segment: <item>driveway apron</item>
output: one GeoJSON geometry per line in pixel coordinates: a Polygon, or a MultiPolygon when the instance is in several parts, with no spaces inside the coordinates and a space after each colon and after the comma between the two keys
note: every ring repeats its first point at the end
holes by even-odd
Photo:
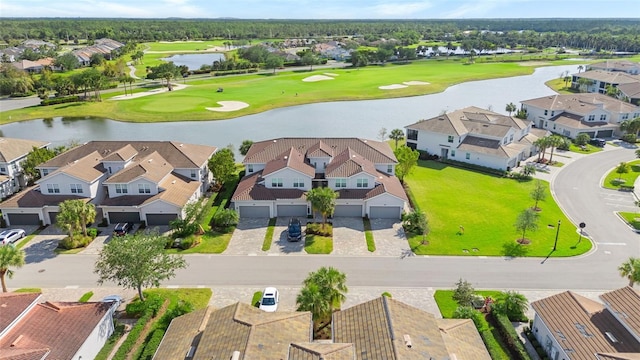
{"type": "Polygon", "coordinates": [[[241,219],[232,236],[229,245],[223,254],[232,255],[255,255],[263,253],[261,249],[266,234],[269,218],[249,218],[247,219],[241,219]]]}
{"type": "Polygon", "coordinates": [[[376,251],[372,254],[383,256],[401,256],[410,252],[410,247],[406,238],[401,222],[395,219],[371,219],[370,221],[374,240],[376,247],[376,251]]]}
{"type": "Polygon", "coordinates": [[[371,253],[367,250],[366,241],[364,235],[364,226],[362,218],[339,217],[333,219],[333,250],[332,255],[346,256],[371,255],[371,253]]]}
{"type": "Polygon", "coordinates": [[[291,242],[287,240],[287,230],[290,217],[278,217],[277,219],[270,250],[268,251],[268,255],[295,255],[306,254],[304,247],[305,240],[304,233],[308,220],[305,218],[299,218],[303,228],[303,238],[297,242],[291,242]]]}

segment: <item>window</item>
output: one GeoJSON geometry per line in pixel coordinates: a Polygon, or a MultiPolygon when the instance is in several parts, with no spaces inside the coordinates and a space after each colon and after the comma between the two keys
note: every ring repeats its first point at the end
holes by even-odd
{"type": "Polygon", "coordinates": [[[304,179],[300,178],[296,179],[293,179],[293,187],[296,188],[301,188],[305,186],[304,183],[304,179]]]}
{"type": "Polygon", "coordinates": [[[335,180],[335,187],[338,188],[346,188],[346,185],[347,183],[345,178],[339,178],[335,180]]]}
{"type": "Polygon", "coordinates": [[[138,190],[140,194],[148,194],[151,192],[150,185],[148,184],[138,184],[138,190]]]}
{"type": "Polygon", "coordinates": [[[595,119],[595,115],[589,115],[588,117],[588,121],[594,121],[595,119]]]}
{"type": "Polygon", "coordinates": [[[605,114],[601,114],[600,119],[600,121],[606,121],[607,119],[607,115],[605,114]]]}
{"type": "Polygon", "coordinates": [[[514,136],[515,135],[511,134],[509,140],[511,143],[513,140],[514,136]]]}
{"type": "Polygon", "coordinates": [[[545,128],[548,127],[548,123],[546,120],[544,126],[545,128]]]}
{"type": "Polygon", "coordinates": [[[112,174],[112,169],[110,165],[108,168],[108,173],[111,174],[112,174]]]}
{"type": "Polygon", "coordinates": [[[272,178],[272,187],[283,187],[283,179],[281,178],[272,178]]]}
{"type": "Polygon", "coordinates": [[[545,110],[544,113],[545,116],[549,115],[548,114],[548,110],[545,110]]]}
{"type": "Polygon", "coordinates": [[[552,111],[551,114],[552,118],[554,115],[555,111],[552,111]]]}
{"type": "Polygon", "coordinates": [[[362,179],[357,179],[357,187],[360,188],[364,188],[368,187],[368,179],[366,178],[360,178],[362,179]]]}
{"type": "Polygon", "coordinates": [[[5,173],[6,175],[6,168],[4,167],[0,167],[0,173],[5,173]]]}
{"type": "Polygon", "coordinates": [[[454,136],[449,135],[448,138],[448,143],[453,143],[454,137],[454,136]]]}
{"type": "Polygon", "coordinates": [[[621,120],[627,120],[629,116],[629,114],[627,113],[623,114],[622,113],[621,120]]]}
{"type": "Polygon", "coordinates": [[[57,184],[47,184],[47,189],[48,193],[60,193],[59,185],[57,184]]]}
{"type": "Polygon", "coordinates": [[[393,165],[388,165],[387,168],[387,173],[389,173],[389,174],[393,173],[393,165]]]}
{"type": "Polygon", "coordinates": [[[470,153],[466,153],[465,159],[469,160],[470,158],[470,153]]]}
{"type": "Polygon", "coordinates": [[[247,172],[252,173],[254,171],[253,164],[248,164],[247,167],[247,172]]]}
{"type": "Polygon", "coordinates": [[[49,169],[43,169],[42,172],[43,176],[47,176],[49,173],[49,169]]]}
{"type": "Polygon", "coordinates": [[[115,184],[116,193],[120,194],[124,194],[128,193],[128,188],[126,184],[115,184]]]}
{"type": "Polygon", "coordinates": [[[407,139],[410,140],[417,140],[418,138],[418,131],[416,130],[411,129],[407,129],[407,139]]]}
{"type": "Polygon", "coordinates": [[[455,152],[455,150],[451,150],[451,156],[454,157],[455,157],[456,150],[455,152]]]}
{"type": "Polygon", "coordinates": [[[197,174],[196,170],[192,169],[191,172],[191,178],[194,178],[195,179],[197,175],[197,174]]]}
{"type": "Polygon", "coordinates": [[[81,184],[70,184],[70,187],[71,193],[77,194],[75,193],[83,193],[83,190],[81,184]]]}
{"type": "Polygon", "coordinates": [[[554,131],[556,129],[556,125],[554,122],[553,127],[554,131]]]}

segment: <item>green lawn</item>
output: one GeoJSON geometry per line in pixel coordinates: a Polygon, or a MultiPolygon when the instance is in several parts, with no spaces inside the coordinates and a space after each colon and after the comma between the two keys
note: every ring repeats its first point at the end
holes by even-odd
{"type": "Polygon", "coordinates": [[[306,252],[309,254],[330,254],[333,250],[333,244],[332,237],[316,235],[314,234],[307,234],[305,237],[305,243],[304,247],[306,252]]]}
{"type": "Polygon", "coordinates": [[[363,221],[364,226],[365,236],[368,251],[372,252],[376,252],[376,247],[375,242],[372,231],[370,221],[367,217],[363,221]]]}
{"type": "Polygon", "coordinates": [[[587,154],[599,152],[603,151],[603,148],[594,146],[590,144],[588,144],[584,145],[585,149],[584,150],[579,146],[572,143],[569,150],[570,151],[583,154],[587,154]]]}
{"type": "Polygon", "coordinates": [[[152,294],[156,294],[170,301],[169,309],[173,307],[177,304],[179,300],[190,302],[194,307],[194,310],[205,308],[207,306],[212,295],[212,292],[210,288],[191,288],[171,289],[158,288],[154,289],[148,289],[144,291],[145,295],[152,294]]]}
{"type": "Polygon", "coordinates": [[[631,226],[636,230],[640,230],[640,213],[638,212],[619,212],[618,214],[631,226]]]}
{"type": "Polygon", "coordinates": [[[207,231],[202,235],[192,235],[200,238],[200,244],[185,250],[175,248],[167,249],[166,252],[172,254],[212,253],[218,254],[223,252],[227,247],[234,231],[236,227],[232,227],[225,232],[221,232],[213,230],[207,231]]]}
{"type": "Polygon", "coordinates": [[[275,228],[277,218],[271,218],[269,221],[267,229],[264,240],[263,241],[262,251],[267,251],[269,250],[271,246],[275,228]]]}
{"type": "MultiPolygon", "coordinates": [[[[281,72],[276,75],[264,74],[210,78],[191,81],[186,89],[123,101],[111,101],[105,100],[124,91],[105,94],[103,102],[95,102],[55,105],[44,107],[39,106],[0,113],[0,124],[22,120],[60,116],[73,117],[95,116],[135,122],[150,122],[196,120],[218,120],[261,112],[274,108],[311,103],[344,100],[356,100],[412,96],[440,92],[452,85],[468,81],[532,74],[534,66],[522,66],[517,63],[495,63],[463,65],[459,58],[454,60],[422,61],[401,65],[372,66],[364,68],[324,69],[311,72],[281,72]],[[204,109],[224,100],[242,101],[250,104],[248,108],[232,112],[214,112],[204,109]],[[379,86],[414,80],[428,82],[429,85],[415,86],[394,90],[379,90],[379,86]],[[303,78],[328,72],[337,74],[332,81],[303,82],[303,78]],[[222,94],[215,91],[220,87],[226,89],[222,94]]],[[[148,54],[142,66],[152,66],[157,54],[148,54]]]]}
{"type": "Polygon", "coordinates": [[[620,185],[633,186],[636,179],[640,174],[640,160],[635,160],[627,163],[630,165],[629,172],[625,174],[618,174],[615,168],[610,171],[607,175],[602,185],[606,188],[616,190],[620,188],[620,185]]]}
{"type": "MultiPolygon", "coordinates": [[[[146,51],[175,52],[200,51],[206,50],[216,46],[224,47],[225,40],[212,40],[208,41],[185,41],[163,42],[149,42],[141,44],[142,48],[146,48],[146,51]]],[[[145,58],[147,55],[145,53],[145,58]]]]}
{"type": "Polygon", "coordinates": [[[12,292],[19,293],[40,293],[42,292],[41,288],[20,288],[15,290],[12,292]]]}
{"type": "Polygon", "coordinates": [[[522,236],[514,227],[518,214],[524,210],[533,206],[534,202],[530,198],[530,193],[534,186],[534,181],[521,182],[511,179],[498,177],[430,161],[419,161],[419,164],[405,180],[409,188],[413,200],[421,210],[426,213],[429,223],[430,231],[427,237],[428,243],[422,244],[422,236],[409,236],[411,249],[417,254],[448,255],[531,256],[544,257],[550,255],[556,257],[575,256],[586,252],[592,248],[591,241],[583,241],[577,244],[576,228],[561,211],[551,196],[547,185],[547,199],[537,204],[541,209],[538,231],[528,231],[525,236],[532,241],[529,245],[519,245],[515,241],[522,236]],[[562,222],[556,251],[552,252],[558,219],[562,222]],[[464,226],[464,234],[459,234],[459,226],[464,226]]]}

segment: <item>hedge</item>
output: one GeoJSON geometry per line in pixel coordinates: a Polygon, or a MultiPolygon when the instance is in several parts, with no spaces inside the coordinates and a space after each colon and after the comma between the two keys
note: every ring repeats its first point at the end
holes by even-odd
{"type": "Polygon", "coordinates": [[[153,357],[162,340],[166,330],[160,328],[156,328],[153,332],[147,341],[143,351],[141,355],[138,359],[143,360],[151,360],[153,357]]]}
{"type": "Polygon", "coordinates": [[[118,349],[112,360],[125,360],[135,344],[147,324],[153,316],[153,310],[149,308],[145,312],[143,316],[139,319],[129,333],[125,341],[121,345],[118,349]]]}
{"type": "Polygon", "coordinates": [[[50,98],[48,99],[42,100],[41,103],[42,106],[46,106],[60,104],[74,102],[79,102],[81,97],[77,96],[67,96],[65,97],[50,98]]]}
{"type": "Polygon", "coordinates": [[[531,360],[531,359],[524,347],[524,345],[519,338],[512,324],[509,319],[506,315],[502,314],[491,313],[495,321],[495,325],[498,330],[503,338],[512,355],[515,359],[524,360],[531,360]]]}
{"type": "Polygon", "coordinates": [[[501,349],[501,347],[491,332],[491,330],[485,330],[479,332],[482,339],[490,355],[492,360],[510,360],[504,357],[497,349],[501,349]]]}

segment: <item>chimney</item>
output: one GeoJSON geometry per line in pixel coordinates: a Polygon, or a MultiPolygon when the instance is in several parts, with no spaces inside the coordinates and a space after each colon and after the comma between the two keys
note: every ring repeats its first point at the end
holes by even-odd
{"type": "Polygon", "coordinates": [[[411,340],[410,335],[406,334],[404,335],[403,336],[404,342],[407,347],[408,348],[412,348],[412,344],[411,340]]]}

